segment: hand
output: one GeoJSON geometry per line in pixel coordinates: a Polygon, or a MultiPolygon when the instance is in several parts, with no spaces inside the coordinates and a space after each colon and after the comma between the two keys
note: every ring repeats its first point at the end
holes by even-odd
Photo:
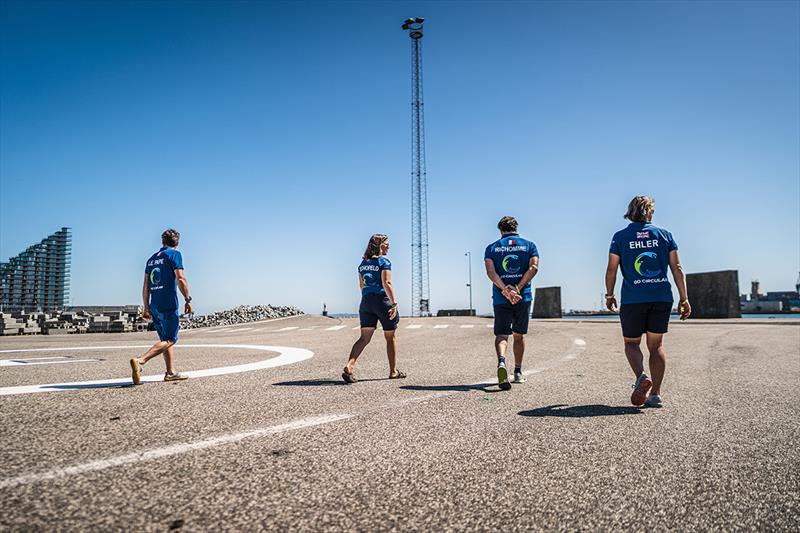
{"type": "Polygon", "coordinates": [[[690,303],[689,303],[688,299],[680,301],[678,307],[678,311],[680,315],[680,320],[686,320],[690,316],[692,311],[690,303]]]}
{"type": "Polygon", "coordinates": [[[522,297],[519,294],[515,286],[511,285],[506,285],[501,292],[504,297],[513,305],[514,305],[520,301],[522,297]]]}
{"type": "Polygon", "coordinates": [[[148,320],[152,319],[151,318],[151,315],[148,308],[147,310],[146,306],[143,310],[141,315],[143,319],[148,320]]]}
{"type": "Polygon", "coordinates": [[[392,306],[388,312],[388,318],[393,321],[397,314],[397,305],[396,303],[392,305],[392,306]]]}
{"type": "Polygon", "coordinates": [[[184,308],[184,314],[187,315],[191,315],[193,311],[193,308],[191,302],[186,302],[184,308]]]}
{"type": "Polygon", "coordinates": [[[617,301],[615,297],[608,297],[610,298],[606,298],[606,305],[608,310],[615,313],[618,311],[617,307],[617,301]]]}

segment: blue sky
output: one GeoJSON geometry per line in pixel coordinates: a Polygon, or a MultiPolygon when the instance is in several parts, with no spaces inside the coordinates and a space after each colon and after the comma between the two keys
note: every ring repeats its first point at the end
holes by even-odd
{"type": "Polygon", "coordinates": [[[308,312],[319,312],[323,300],[333,312],[354,312],[359,301],[355,270],[370,233],[388,233],[402,313],[410,311],[410,41],[399,26],[409,16],[425,16],[424,61],[432,307],[468,307],[466,251],[472,251],[475,306],[483,313],[490,310],[490,285],[482,272],[482,249],[497,236],[496,221],[506,213],[518,217],[522,234],[536,242],[543,258],[537,286],[560,285],[565,308],[596,308],[599,304],[608,244],[632,195],[645,193],[656,198],[655,222],[674,232],[687,272],[737,268],[743,292],[758,278],[764,290],[792,289],[800,268],[800,3],[796,2],[129,2],[3,2],[0,14],[0,256],[3,260],[66,224],[74,231],[72,291],[75,305],[138,303],[144,263],[167,226],[181,231],[186,270],[199,312],[245,303],[296,304],[308,312]]]}

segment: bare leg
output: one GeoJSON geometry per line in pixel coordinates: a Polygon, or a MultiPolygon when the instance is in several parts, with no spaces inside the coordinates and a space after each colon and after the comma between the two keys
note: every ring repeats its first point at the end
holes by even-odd
{"type": "Polygon", "coordinates": [[[523,334],[513,333],[513,348],[515,360],[515,368],[521,368],[524,354],[525,350],[525,339],[523,334]]]}
{"type": "Polygon", "coordinates": [[[386,341],[387,349],[387,354],[389,363],[390,371],[390,375],[393,375],[397,371],[396,364],[396,353],[397,347],[396,330],[392,330],[390,331],[384,331],[384,336],[386,341]]]}
{"type": "Polygon", "coordinates": [[[643,354],[640,347],[641,337],[637,338],[624,338],[625,354],[628,360],[630,366],[637,378],[644,372],[643,361],[643,354]]]}
{"type": "Polygon", "coordinates": [[[508,344],[508,335],[496,335],[495,340],[495,348],[498,359],[505,356],[508,344]]]}
{"type": "Polygon", "coordinates": [[[165,362],[166,372],[169,374],[175,374],[176,372],[174,367],[173,348],[174,344],[170,342],[170,344],[163,352],[165,362]]]}
{"type": "Polygon", "coordinates": [[[649,361],[649,366],[653,383],[651,394],[660,394],[660,387],[664,376],[666,363],[666,353],[662,343],[663,341],[663,334],[647,332],[646,337],[647,346],[650,354],[649,361]]]}
{"type": "Polygon", "coordinates": [[[356,361],[365,348],[369,343],[375,331],[375,328],[361,328],[361,333],[359,339],[354,344],[351,349],[350,356],[345,368],[348,373],[352,373],[356,361]]]}
{"type": "Polygon", "coordinates": [[[151,359],[171,348],[174,343],[167,341],[160,341],[153,345],[140,359],[141,364],[145,363],[151,359]]]}

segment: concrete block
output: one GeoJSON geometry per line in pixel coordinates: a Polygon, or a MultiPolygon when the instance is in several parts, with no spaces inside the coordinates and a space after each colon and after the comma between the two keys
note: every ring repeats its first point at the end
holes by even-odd
{"type": "Polygon", "coordinates": [[[557,286],[553,287],[536,288],[533,304],[532,318],[562,318],[561,293],[561,288],[557,286]]]}
{"type": "Polygon", "coordinates": [[[738,276],[738,271],[733,270],[687,274],[687,287],[689,299],[692,305],[692,313],[691,318],[741,318],[738,276]]]}

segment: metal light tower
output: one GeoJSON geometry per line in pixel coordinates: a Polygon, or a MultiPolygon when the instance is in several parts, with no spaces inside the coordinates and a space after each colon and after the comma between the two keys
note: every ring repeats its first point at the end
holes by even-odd
{"type": "Polygon", "coordinates": [[[403,30],[407,30],[412,44],[412,213],[412,316],[430,316],[429,293],[429,269],[426,178],[425,159],[424,116],[422,80],[421,40],[423,36],[423,17],[408,18],[402,25],[403,30]]]}

